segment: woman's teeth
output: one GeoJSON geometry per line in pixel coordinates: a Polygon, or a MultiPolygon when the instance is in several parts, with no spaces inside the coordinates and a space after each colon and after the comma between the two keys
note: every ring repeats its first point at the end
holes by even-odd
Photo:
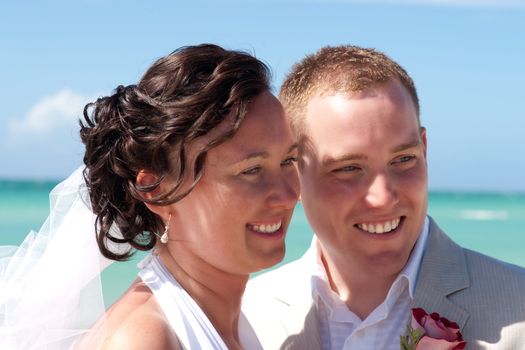
{"type": "Polygon", "coordinates": [[[263,225],[265,224],[259,225],[253,225],[249,224],[248,227],[252,230],[257,232],[266,233],[273,233],[279,230],[281,226],[282,222],[277,222],[279,223],[263,225]]]}
{"type": "Polygon", "coordinates": [[[387,233],[396,229],[399,225],[401,218],[397,218],[392,220],[378,223],[365,223],[357,224],[358,227],[362,230],[370,233],[374,233],[378,234],[387,233]]]}

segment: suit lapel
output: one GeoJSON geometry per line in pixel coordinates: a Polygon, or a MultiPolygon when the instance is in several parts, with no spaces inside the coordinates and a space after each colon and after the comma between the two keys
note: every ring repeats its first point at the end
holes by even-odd
{"type": "Polygon", "coordinates": [[[315,305],[311,301],[307,307],[296,305],[290,307],[290,311],[282,321],[284,327],[288,333],[288,338],[281,348],[282,349],[294,349],[317,350],[322,349],[319,331],[318,318],[315,305]]]}
{"type": "Polygon", "coordinates": [[[320,337],[318,316],[316,307],[312,297],[311,274],[311,269],[306,267],[312,264],[310,251],[302,257],[303,262],[297,265],[298,269],[295,272],[295,283],[292,288],[282,289],[276,299],[288,306],[281,318],[282,329],[287,333],[288,337],[280,349],[294,349],[317,350],[322,349],[320,337]]]}
{"type": "Polygon", "coordinates": [[[457,323],[462,329],[470,316],[467,311],[458,306],[447,298],[453,293],[469,287],[470,283],[468,275],[468,270],[463,250],[448,237],[444,233],[430,217],[429,233],[425,250],[419,272],[414,296],[413,307],[422,307],[428,312],[435,312],[457,323]]]}

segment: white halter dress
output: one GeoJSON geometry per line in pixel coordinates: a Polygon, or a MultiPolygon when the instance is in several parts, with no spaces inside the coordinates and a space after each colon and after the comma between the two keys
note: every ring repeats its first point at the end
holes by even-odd
{"type": "MultiPolygon", "coordinates": [[[[226,345],[214,327],[205,314],[193,299],[181,286],[166,268],[158,257],[152,253],[147,256],[139,265],[139,276],[146,285],[150,288],[167,318],[167,319],[184,349],[205,349],[228,350],[226,345]]],[[[262,350],[262,347],[248,321],[241,311],[239,322],[239,335],[242,346],[248,350],[262,350]]]]}

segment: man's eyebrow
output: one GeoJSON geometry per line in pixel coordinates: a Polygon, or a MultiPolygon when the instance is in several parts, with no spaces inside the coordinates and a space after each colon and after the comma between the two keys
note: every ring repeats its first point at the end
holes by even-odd
{"type": "MultiPolygon", "coordinates": [[[[322,166],[327,167],[333,164],[341,162],[359,160],[365,160],[368,158],[365,154],[355,153],[350,153],[348,154],[344,154],[340,156],[336,157],[327,157],[322,160],[322,166]]],[[[391,151],[392,153],[396,153],[402,151],[419,146],[422,142],[420,138],[416,140],[412,141],[393,147],[391,151]]]]}
{"type": "Polygon", "coordinates": [[[322,166],[327,167],[328,167],[333,164],[346,161],[363,160],[367,159],[367,156],[363,154],[356,153],[352,154],[351,153],[349,154],[344,154],[340,156],[336,157],[325,157],[322,161],[322,166]]]}
{"type": "Polygon", "coordinates": [[[291,145],[286,153],[289,154],[287,153],[292,153],[294,151],[298,149],[298,144],[297,142],[291,145]]]}
{"type": "Polygon", "coordinates": [[[411,148],[418,147],[422,142],[422,141],[419,137],[418,139],[399,145],[393,148],[392,148],[391,152],[394,153],[400,152],[411,148]]]}

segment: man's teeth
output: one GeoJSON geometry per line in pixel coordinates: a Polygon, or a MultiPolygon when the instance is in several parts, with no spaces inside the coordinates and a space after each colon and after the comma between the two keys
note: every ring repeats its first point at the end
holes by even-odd
{"type": "Polygon", "coordinates": [[[400,222],[400,218],[397,218],[392,220],[380,223],[362,223],[357,225],[360,229],[367,232],[372,233],[380,234],[389,232],[396,229],[398,226],[400,222]]]}
{"type": "Polygon", "coordinates": [[[282,223],[281,222],[277,222],[279,223],[264,225],[248,225],[250,229],[257,232],[266,233],[273,233],[279,230],[281,226],[282,223]]]}

